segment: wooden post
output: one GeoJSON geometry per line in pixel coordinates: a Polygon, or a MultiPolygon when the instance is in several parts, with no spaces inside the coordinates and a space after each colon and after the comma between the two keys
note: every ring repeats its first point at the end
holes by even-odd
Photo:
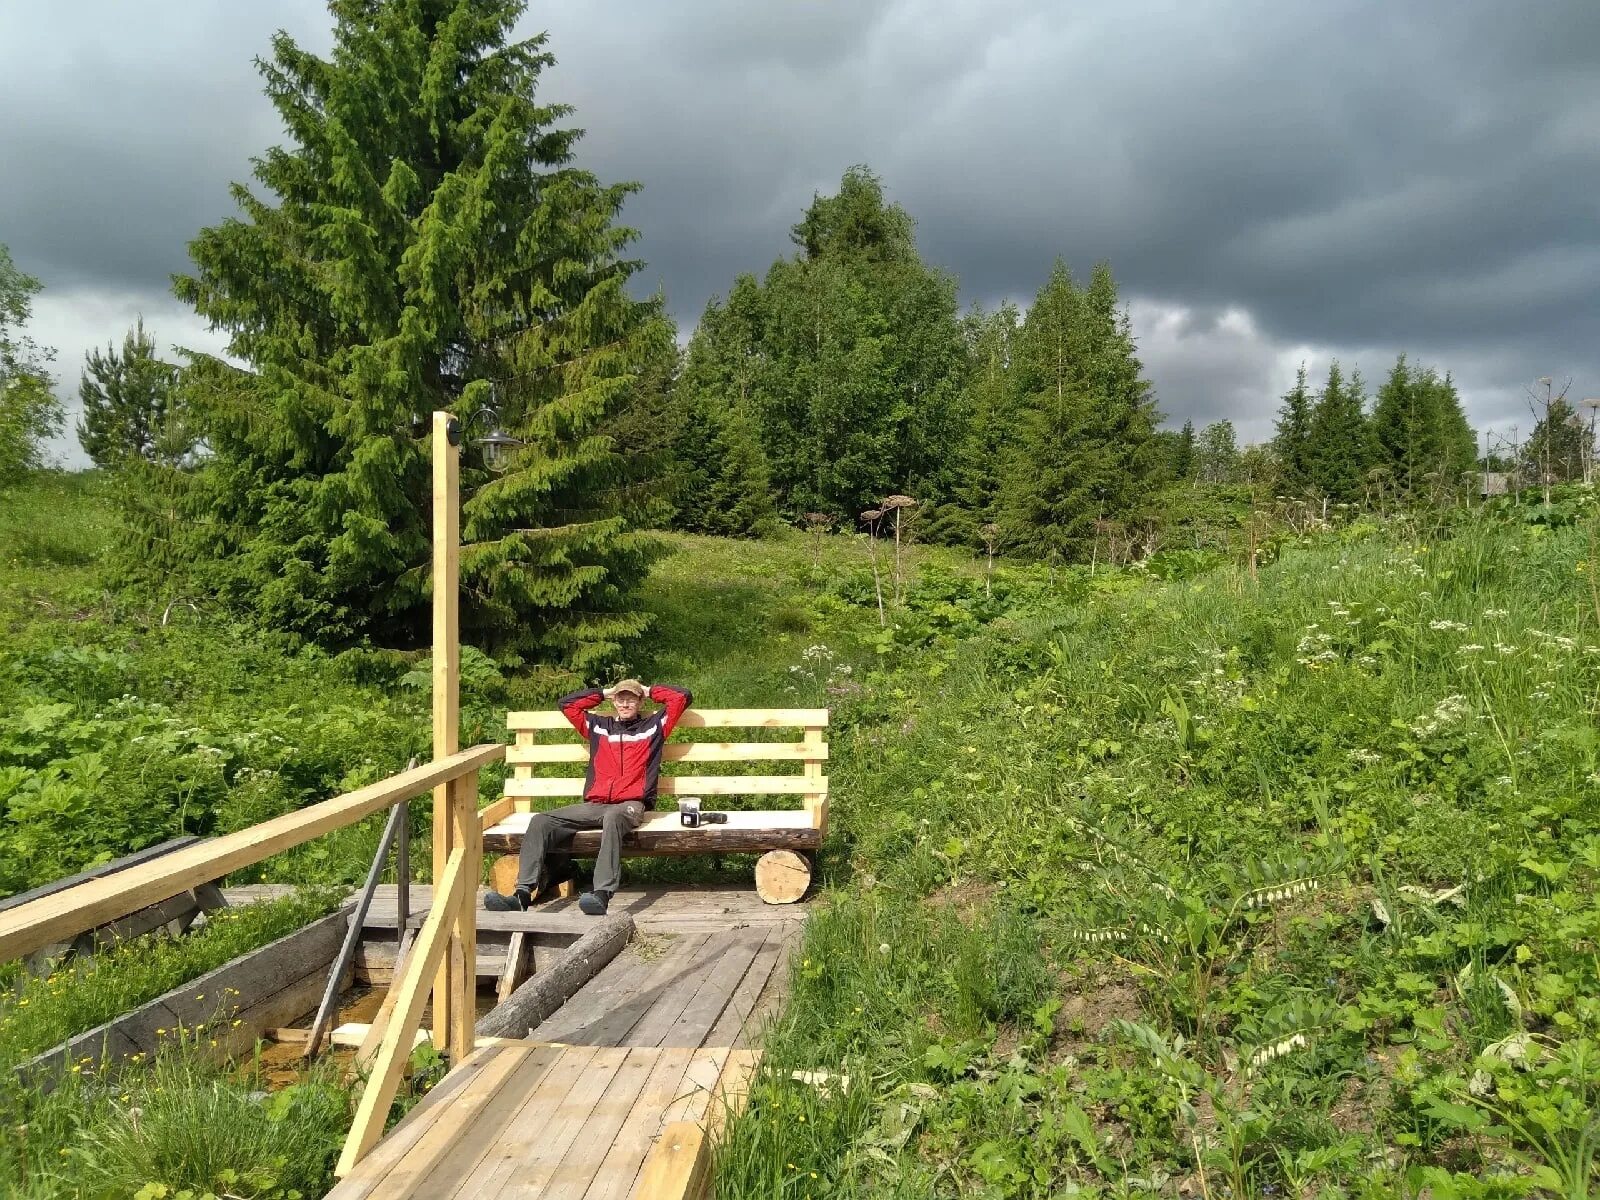
{"type": "Polygon", "coordinates": [[[455,909],[449,957],[452,991],[448,1002],[449,1032],[448,1047],[452,1066],[461,1064],[474,1048],[474,1026],[476,1019],[476,908],[478,901],[477,885],[482,873],[482,831],[478,815],[479,775],[474,771],[455,780],[451,786],[451,832],[452,852],[461,851],[465,854],[463,872],[466,877],[455,909]]]}
{"type": "MultiPolygon", "coordinates": [[[[804,776],[807,781],[820,785],[823,775],[824,732],[822,728],[811,727],[804,730],[803,740],[807,756],[804,763],[804,776]]],[[[807,793],[804,798],[804,806],[811,816],[813,827],[826,832],[828,811],[827,793],[819,787],[819,791],[807,793]]]]}
{"type": "MultiPolygon", "coordinates": [[[[432,487],[433,531],[432,576],[432,694],[433,750],[435,760],[451,755],[458,747],[459,725],[459,459],[457,447],[451,444],[450,429],[454,419],[446,412],[434,412],[432,423],[432,487]]],[[[457,973],[475,971],[475,963],[464,960],[454,935],[450,946],[441,958],[433,989],[433,1030],[435,1047],[452,1046],[451,999],[463,992],[457,973]]],[[[455,790],[449,782],[433,789],[433,870],[436,883],[457,844],[452,799],[455,790]]],[[[458,923],[451,921],[452,935],[458,923]]]]}

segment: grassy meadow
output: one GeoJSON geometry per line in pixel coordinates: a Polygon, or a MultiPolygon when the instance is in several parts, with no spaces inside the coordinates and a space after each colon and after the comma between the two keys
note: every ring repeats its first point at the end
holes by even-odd
{"type": "MultiPolygon", "coordinates": [[[[890,620],[880,628],[867,545],[794,534],[758,543],[672,536],[642,595],[656,632],[621,668],[647,679],[687,684],[704,705],[826,705],[833,710],[832,833],[786,1016],[772,1028],[752,1101],[717,1154],[719,1197],[1392,1196],[1589,1196],[1595,1193],[1600,1085],[1600,734],[1600,589],[1593,500],[1577,492],[1550,509],[1453,510],[1423,526],[1365,521],[1271,543],[1255,575],[1213,553],[1165,552],[1136,570],[996,568],[951,551],[912,549],[900,604],[880,546],[890,620]]],[[[233,829],[397,769],[427,746],[426,662],[369,649],[332,657],[231,625],[196,597],[130,598],[101,569],[114,530],[102,480],[49,475],[0,509],[0,815],[0,891],[11,892],[177,833],[233,829]]],[[[348,1095],[325,1076],[261,1101],[248,1065],[219,1071],[180,1046],[145,1074],[104,1081],[80,1074],[52,1097],[0,1089],[0,1193],[27,1196],[319,1195],[348,1115],[348,1095]]],[[[221,927],[191,948],[129,947],[68,979],[12,980],[0,1006],[0,1068],[261,940],[311,896],[244,933],[221,927]]],[[[505,708],[547,703],[564,680],[511,675],[468,653],[463,737],[499,737],[505,708]]],[[[340,886],[358,879],[377,832],[370,822],[266,864],[250,876],[340,886]]]]}

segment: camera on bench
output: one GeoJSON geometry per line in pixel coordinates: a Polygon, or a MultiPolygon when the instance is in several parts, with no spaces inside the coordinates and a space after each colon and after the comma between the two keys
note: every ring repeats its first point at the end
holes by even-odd
{"type": "Polygon", "coordinates": [[[703,811],[700,806],[701,802],[700,797],[683,797],[678,800],[680,822],[684,827],[696,828],[703,824],[727,823],[727,812],[711,811],[703,811]]]}

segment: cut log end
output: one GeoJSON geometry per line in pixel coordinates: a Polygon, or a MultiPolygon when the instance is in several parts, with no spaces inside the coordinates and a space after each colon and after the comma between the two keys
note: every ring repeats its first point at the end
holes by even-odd
{"type": "Polygon", "coordinates": [[[796,902],[804,896],[811,884],[812,870],[810,862],[801,854],[788,850],[772,850],[760,856],[755,867],[755,882],[757,894],[768,904],[787,904],[796,902]]]}

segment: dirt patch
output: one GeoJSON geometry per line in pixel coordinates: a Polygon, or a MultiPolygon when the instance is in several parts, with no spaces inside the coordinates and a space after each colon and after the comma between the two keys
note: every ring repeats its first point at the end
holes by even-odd
{"type": "Polygon", "coordinates": [[[1062,1006],[1055,1018],[1056,1031],[1050,1043],[1050,1059],[1060,1061],[1068,1057],[1081,1057],[1085,1050],[1097,1042],[1112,1022],[1120,1019],[1134,1021],[1143,1017],[1138,988],[1130,975],[1110,975],[1097,978],[1091,975],[1074,979],[1063,979],[1062,1006]]]}
{"type": "Polygon", "coordinates": [[[930,908],[952,911],[964,924],[971,924],[976,914],[990,907],[1000,890],[995,883],[970,882],[945,885],[925,897],[924,902],[930,908]]]}

